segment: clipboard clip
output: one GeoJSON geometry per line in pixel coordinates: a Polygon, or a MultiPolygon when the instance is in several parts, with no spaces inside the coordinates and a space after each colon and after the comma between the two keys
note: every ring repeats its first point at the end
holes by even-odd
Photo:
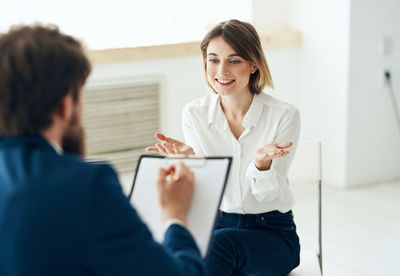
{"type": "Polygon", "coordinates": [[[165,155],[165,160],[167,164],[168,165],[172,163],[177,161],[181,161],[185,163],[185,165],[189,166],[190,167],[202,167],[204,166],[206,162],[206,158],[203,156],[196,155],[176,154],[165,155]]]}
{"type": "Polygon", "coordinates": [[[207,159],[204,156],[191,154],[169,154],[164,156],[166,157],[164,158],[169,159],[207,159]]]}

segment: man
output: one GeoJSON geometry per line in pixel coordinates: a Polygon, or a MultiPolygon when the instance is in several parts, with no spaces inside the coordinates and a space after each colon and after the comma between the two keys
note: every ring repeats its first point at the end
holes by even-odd
{"type": "Polygon", "coordinates": [[[193,239],[185,227],[185,218],[191,203],[194,187],[193,173],[180,162],[159,171],[158,180],[159,198],[165,222],[170,225],[166,231],[163,245],[156,243],[148,230],[123,194],[115,172],[108,164],[85,163],[81,158],[84,152],[83,131],[80,121],[81,115],[81,90],[90,72],[90,65],[79,43],[74,38],[60,33],[56,27],[26,26],[12,29],[0,37],[0,276],[19,275],[205,275],[204,269],[199,251],[193,239]],[[178,176],[167,181],[167,176],[173,173],[178,176]]]}

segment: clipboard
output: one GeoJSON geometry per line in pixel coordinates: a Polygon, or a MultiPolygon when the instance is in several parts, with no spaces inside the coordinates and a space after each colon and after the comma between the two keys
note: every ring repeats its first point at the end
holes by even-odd
{"type": "Polygon", "coordinates": [[[207,255],[219,208],[228,178],[232,161],[232,157],[225,156],[219,157],[169,156],[147,155],[141,155],[137,166],[135,175],[129,198],[131,204],[136,210],[141,218],[146,224],[152,233],[154,239],[161,243],[163,240],[165,230],[163,227],[161,217],[161,210],[158,201],[156,180],[158,175],[158,169],[161,167],[167,167],[169,164],[181,161],[193,171],[195,179],[195,189],[191,206],[189,210],[187,218],[188,230],[192,235],[201,253],[202,257],[206,257],[207,255]]]}

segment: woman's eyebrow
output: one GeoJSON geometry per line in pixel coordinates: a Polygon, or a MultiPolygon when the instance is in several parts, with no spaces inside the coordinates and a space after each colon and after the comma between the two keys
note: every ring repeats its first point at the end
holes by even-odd
{"type": "MultiPolygon", "coordinates": [[[[231,54],[227,57],[232,57],[236,56],[240,57],[240,55],[236,53],[232,53],[234,54],[231,54]]],[[[209,53],[208,54],[208,55],[217,56],[219,56],[215,53],[211,53],[213,52],[209,53]]]]}

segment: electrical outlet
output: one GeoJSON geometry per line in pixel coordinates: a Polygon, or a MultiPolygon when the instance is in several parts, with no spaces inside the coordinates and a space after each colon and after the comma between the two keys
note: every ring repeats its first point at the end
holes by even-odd
{"type": "Polygon", "coordinates": [[[391,70],[387,69],[383,69],[379,71],[378,83],[379,87],[386,87],[387,85],[388,80],[387,80],[386,76],[386,72],[391,72],[391,70]]]}

